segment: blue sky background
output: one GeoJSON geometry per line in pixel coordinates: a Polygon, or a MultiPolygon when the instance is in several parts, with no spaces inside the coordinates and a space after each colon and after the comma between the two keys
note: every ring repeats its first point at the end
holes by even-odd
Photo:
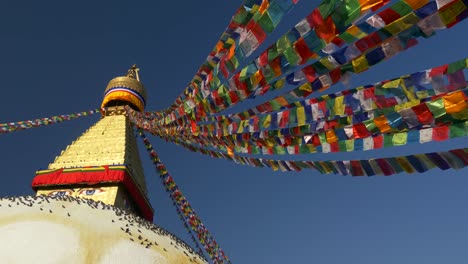
{"type": "MultiPolygon", "coordinates": [[[[190,152],[178,146],[150,137],[161,158],[205,224],[234,263],[381,263],[464,263],[467,258],[468,225],[467,200],[468,169],[457,171],[441,171],[437,169],[427,173],[410,175],[402,174],[389,177],[346,177],[335,175],[321,175],[312,170],[299,173],[282,173],[263,168],[252,168],[190,152]]],[[[134,62],[141,68],[141,78],[149,94],[147,110],[156,110],[168,107],[183,90],[216,42],[241,2],[208,0],[190,1],[73,1],[5,1],[0,10],[0,74],[1,86],[0,123],[85,111],[99,107],[106,84],[113,77],[124,74],[134,62]]],[[[66,123],[0,135],[0,164],[2,168],[1,196],[32,195],[30,184],[36,170],[46,168],[56,155],[98,119],[98,115],[66,123]]],[[[352,78],[352,87],[386,79],[451,62],[467,56],[468,22],[463,23],[442,32],[392,59],[352,78]]],[[[156,211],[155,222],[185,240],[189,239],[147,156],[144,152],[142,156],[153,206],[156,211]]],[[[319,154],[300,157],[304,159],[361,159],[468,147],[466,138],[447,142],[399,147],[388,150],[327,155],[319,154]]],[[[279,28],[283,33],[310,12],[320,2],[302,0],[279,28]]]]}

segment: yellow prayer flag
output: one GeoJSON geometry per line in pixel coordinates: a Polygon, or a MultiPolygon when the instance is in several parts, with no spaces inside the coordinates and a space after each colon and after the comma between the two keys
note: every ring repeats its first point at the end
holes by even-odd
{"type": "Polygon", "coordinates": [[[269,165],[270,165],[273,171],[277,171],[278,169],[277,163],[273,161],[269,161],[269,165]]]}
{"type": "Polygon", "coordinates": [[[327,163],[322,161],[319,161],[319,162],[323,168],[326,174],[329,174],[334,171],[329,167],[327,163]]]}
{"type": "Polygon", "coordinates": [[[395,111],[397,112],[402,110],[403,109],[410,108],[412,107],[420,104],[420,100],[412,100],[410,101],[405,103],[399,104],[394,106],[395,111]]]}
{"type": "Polygon", "coordinates": [[[335,98],[335,103],[333,108],[334,108],[335,115],[340,115],[340,116],[344,115],[345,106],[343,102],[344,102],[344,96],[342,95],[335,98]]]}
{"type": "Polygon", "coordinates": [[[353,68],[355,73],[359,73],[364,71],[368,69],[369,67],[368,62],[365,56],[362,55],[352,60],[352,62],[353,68]]]}
{"type": "Polygon", "coordinates": [[[403,169],[406,173],[410,173],[408,174],[414,173],[414,169],[413,168],[406,158],[402,157],[398,157],[394,158],[396,159],[398,163],[403,169]]]}
{"type": "Polygon", "coordinates": [[[241,120],[239,123],[239,125],[237,133],[243,133],[244,131],[244,125],[246,121],[247,120],[241,120]]]}
{"type": "Polygon", "coordinates": [[[276,141],[275,140],[271,138],[267,138],[266,140],[265,138],[265,143],[267,147],[271,148],[272,147],[275,145],[276,145],[276,141]]]}
{"type": "Polygon", "coordinates": [[[406,86],[405,82],[403,81],[401,81],[400,84],[402,88],[403,91],[407,97],[410,101],[415,100],[416,100],[414,93],[414,86],[411,87],[411,90],[409,90],[406,86]]]}
{"type": "Polygon", "coordinates": [[[299,90],[307,92],[311,92],[313,91],[310,83],[306,82],[308,83],[305,83],[300,86],[299,85],[299,90]]]}
{"type": "Polygon", "coordinates": [[[305,125],[306,120],[305,113],[305,108],[303,107],[298,107],[297,110],[297,124],[298,126],[302,126],[305,125]]]}
{"type": "Polygon", "coordinates": [[[360,29],[357,26],[353,25],[346,30],[346,33],[348,33],[357,38],[358,39],[360,39],[368,35],[365,33],[360,29]]]}
{"type": "Polygon", "coordinates": [[[423,90],[425,91],[417,91],[416,93],[416,97],[419,99],[423,99],[429,97],[429,94],[427,90],[423,90]]]}
{"type": "Polygon", "coordinates": [[[275,89],[283,88],[285,84],[285,78],[280,78],[282,79],[277,80],[274,84],[275,89]]]}
{"type": "Polygon", "coordinates": [[[397,133],[393,135],[392,140],[392,142],[394,146],[405,145],[407,142],[407,132],[400,132],[402,133],[397,133]]]}
{"type": "Polygon", "coordinates": [[[396,35],[405,30],[411,27],[416,24],[420,21],[420,19],[417,15],[413,13],[409,13],[409,14],[395,21],[390,24],[385,26],[384,29],[393,35],[396,35]]]}
{"type": "Polygon", "coordinates": [[[383,88],[398,88],[400,86],[401,80],[402,79],[396,79],[391,81],[390,81],[386,83],[381,86],[383,88]]]}
{"type": "Polygon", "coordinates": [[[333,65],[333,63],[327,58],[329,57],[325,57],[321,59],[320,58],[319,62],[328,69],[331,70],[335,68],[337,66],[333,65]]]}
{"type": "Polygon", "coordinates": [[[452,4],[447,8],[444,9],[439,12],[439,15],[444,24],[447,25],[453,22],[459,14],[461,14],[466,8],[466,7],[463,2],[464,1],[458,0],[452,4]]]}
{"type": "Polygon", "coordinates": [[[263,121],[263,125],[262,123],[263,128],[269,128],[271,123],[271,115],[267,115],[263,121]]]}

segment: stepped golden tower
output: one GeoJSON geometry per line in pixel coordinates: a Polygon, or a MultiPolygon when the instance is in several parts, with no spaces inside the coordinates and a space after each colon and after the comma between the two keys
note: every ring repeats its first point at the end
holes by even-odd
{"type": "Polygon", "coordinates": [[[104,98],[101,106],[102,110],[102,118],[62,151],[49,166],[47,170],[38,171],[32,185],[37,195],[68,195],[88,198],[118,207],[132,212],[145,218],[151,222],[153,218],[153,211],[148,200],[145,179],[132,126],[125,115],[124,106],[128,105],[138,111],[144,111],[146,96],[146,91],[139,79],[138,68],[134,65],[128,72],[126,76],[117,77],[111,80],[105,90],[104,98]]]}

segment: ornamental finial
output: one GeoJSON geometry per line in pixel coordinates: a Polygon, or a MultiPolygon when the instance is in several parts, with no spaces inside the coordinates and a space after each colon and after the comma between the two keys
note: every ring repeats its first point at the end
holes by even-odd
{"type": "Polygon", "coordinates": [[[126,76],[129,77],[136,79],[136,80],[140,81],[138,71],[139,73],[139,70],[141,69],[137,68],[136,64],[133,64],[131,68],[128,71],[126,76]]]}
{"type": "Polygon", "coordinates": [[[104,98],[100,108],[103,108],[117,106],[121,106],[128,105],[134,109],[138,111],[143,112],[145,107],[146,97],[146,92],[144,87],[141,83],[139,79],[139,68],[134,64],[128,71],[126,75],[113,78],[108,84],[104,92],[104,98]]]}

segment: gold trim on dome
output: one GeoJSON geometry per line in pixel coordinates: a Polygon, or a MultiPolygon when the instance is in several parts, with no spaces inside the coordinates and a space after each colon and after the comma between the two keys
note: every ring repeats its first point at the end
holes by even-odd
{"type": "Polygon", "coordinates": [[[127,76],[119,76],[121,77],[112,78],[114,79],[110,80],[105,90],[104,94],[108,92],[111,89],[117,87],[124,87],[129,88],[135,91],[141,95],[145,101],[147,100],[147,96],[146,91],[142,83],[135,79],[127,76]]]}

